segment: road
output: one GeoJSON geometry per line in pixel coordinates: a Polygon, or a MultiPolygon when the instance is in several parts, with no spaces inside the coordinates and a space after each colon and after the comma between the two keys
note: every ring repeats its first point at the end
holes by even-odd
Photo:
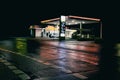
{"type": "MultiPolygon", "coordinates": [[[[66,80],[76,80],[87,79],[87,78],[95,76],[99,70],[99,66],[98,68],[99,62],[99,56],[100,48],[101,48],[100,44],[97,44],[92,41],[77,41],[73,40],[65,41],[52,40],[48,40],[32,39],[28,40],[24,38],[17,38],[15,39],[3,41],[0,43],[1,45],[1,49],[0,50],[8,50],[8,52],[13,53],[19,53],[19,56],[24,55],[26,58],[23,63],[28,60],[27,58],[34,60],[39,63],[36,64],[34,61],[35,64],[30,63],[29,61],[29,64],[26,64],[19,63],[19,59],[17,63],[22,64],[18,66],[17,64],[16,64],[19,68],[27,73],[28,71],[25,71],[24,66],[30,67],[34,68],[38,68],[37,64],[41,64],[45,65],[40,67],[41,69],[37,71],[33,69],[33,70],[28,68],[30,74],[28,73],[28,75],[36,76],[38,78],[45,80],[66,80]],[[28,65],[31,64],[33,65],[29,65],[31,66],[28,65]],[[62,75],[63,77],[60,76],[62,75]],[[3,45],[4,43],[4,47],[3,45]],[[21,67],[22,65],[22,69],[21,67]],[[46,66],[48,67],[45,67],[46,66]]],[[[13,59],[13,63],[15,64],[14,61],[13,59]]],[[[16,59],[18,59],[17,57],[16,59]]],[[[10,61],[12,61],[11,59],[10,61]]]]}

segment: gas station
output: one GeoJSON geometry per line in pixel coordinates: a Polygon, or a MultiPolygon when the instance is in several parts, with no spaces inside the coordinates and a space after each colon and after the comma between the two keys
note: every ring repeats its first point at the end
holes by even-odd
{"type": "MultiPolygon", "coordinates": [[[[99,60],[100,62],[99,54],[101,46],[97,43],[93,41],[76,41],[84,39],[88,40],[92,38],[93,40],[97,38],[102,39],[102,24],[100,19],[84,17],[74,16],[66,16],[62,15],[58,18],[40,21],[41,25],[32,25],[29,27],[31,38],[25,38],[21,37],[9,39],[10,40],[1,41],[1,49],[0,47],[1,55],[1,61],[4,59],[15,65],[13,66],[12,67],[12,71],[16,72],[15,75],[21,78],[27,78],[23,80],[35,80],[39,79],[52,80],[85,80],[95,76],[99,73],[99,60]],[[18,67],[19,70],[13,69],[13,67],[18,67]],[[20,75],[18,75],[18,72],[20,72],[20,75]],[[25,77],[20,77],[23,76],[25,77]]],[[[7,66],[11,68],[11,66],[7,65],[7,66]]]]}
{"type": "Polygon", "coordinates": [[[58,38],[59,40],[72,39],[72,38],[75,39],[79,40],[84,39],[94,39],[92,40],[97,39],[102,39],[102,21],[100,19],[94,18],[83,17],[77,16],[66,16],[62,15],[58,18],[56,18],[45,20],[40,21],[40,23],[44,25],[44,24],[47,25],[45,28],[41,27],[42,28],[36,27],[38,28],[34,28],[34,31],[33,30],[33,28],[30,28],[30,30],[34,32],[32,32],[31,33],[31,35],[38,35],[33,37],[41,37],[54,38],[58,38]]]}

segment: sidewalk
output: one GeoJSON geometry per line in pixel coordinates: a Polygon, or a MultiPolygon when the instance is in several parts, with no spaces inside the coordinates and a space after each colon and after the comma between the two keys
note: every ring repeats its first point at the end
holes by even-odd
{"type": "Polygon", "coordinates": [[[6,65],[1,62],[1,58],[0,60],[0,80],[20,80],[20,78],[11,71],[6,65]]]}
{"type": "Polygon", "coordinates": [[[0,57],[0,80],[28,80],[31,78],[29,76],[22,71],[20,70],[12,64],[5,60],[0,57]]]}

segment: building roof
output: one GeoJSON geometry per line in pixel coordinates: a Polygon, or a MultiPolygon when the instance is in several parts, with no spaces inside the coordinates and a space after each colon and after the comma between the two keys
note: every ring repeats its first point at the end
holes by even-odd
{"type": "MultiPolygon", "coordinates": [[[[66,21],[66,25],[76,25],[81,23],[84,24],[97,23],[101,20],[100,19],[94,18],[83,17],[77,16],[65,16],[66,21]]],[[[50,19],[41,21],[41,23],[46,24],[59,25],[60,23],[60,18],[52,18],[54,19],[50,19]]]]}

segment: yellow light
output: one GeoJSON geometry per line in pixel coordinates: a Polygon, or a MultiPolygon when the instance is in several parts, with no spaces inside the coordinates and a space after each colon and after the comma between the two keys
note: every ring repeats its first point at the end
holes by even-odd
{"type": "Polygon", "coordinates": [[[47,28],[46,26],[46,31],[57,31],[59,29],[56,27],[52,26],[48,26],[47,28]]]}

